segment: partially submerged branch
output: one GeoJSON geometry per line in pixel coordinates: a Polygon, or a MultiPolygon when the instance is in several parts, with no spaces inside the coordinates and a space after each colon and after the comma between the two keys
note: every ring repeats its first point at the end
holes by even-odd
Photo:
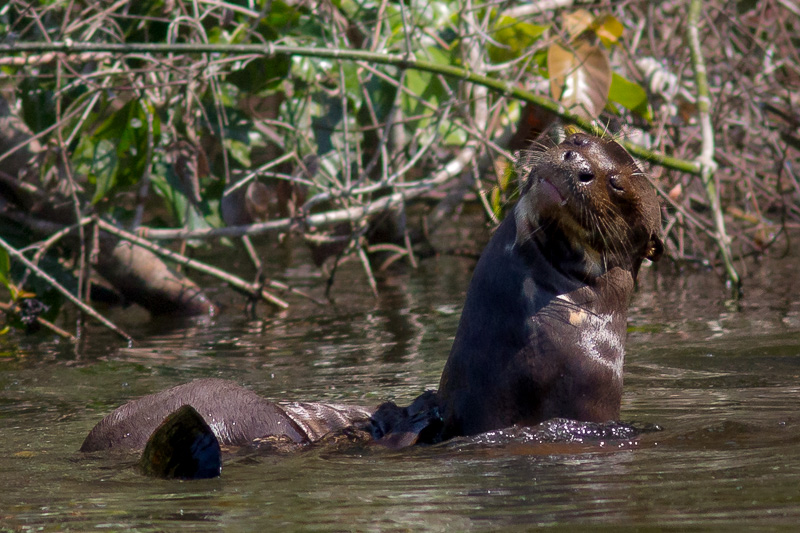
{"type": "MultiPolygon", "coordinates": [[[[796,32],[777,37],[780,58],[751,59],[767,48],[758,28],[733,7],[713,5],[751,31],[752,47],[745,64],[760,80],[737,79],[727,66],[736,52],[724,45],[724,32],[710,32],[701,43],[698,37],[699,2],[693,2],[689,36],[698,94],[694,95],[679,68],[690,63],[685,46],[671,64],[662,65],[663,48],[675,45],[674,12],[653,3],[645,16],[636,3],[613,7],[613,15],[605,13],[608,1],[584,9],[559,0],[487,10],[481,2],[442,2],[435,7],[452,15],[431,22],[416,3],[354,14],[339,5],[289,4],[294,23],[276,22],[268,6],[258,12],[207,1],[201,14],[180,0],[159,7],[132,29],[129,10],[90,3],[80,14],[55,6],[64,21],[49,34],[55,42],[37,43],[44,9],[12,1],[12,16],[0,21],[19,33],[14,42],[0,43],[0,63],[21,89],[13,94],[10,109],[40,134],[8,135],[0,148],[0,216],[21,221],[41,240],[21,250],[36,263],[47,254],[73,269],[84,260],[153,312],[208,302],[193,283],[179,274],[172,278],[162,260],[216,277],[254,301],[263,299],[282,309],[289,304],[263,289],[301,292],[261,277],[266,267],[248,237],[266,234],[300,234],[317,265],[329,267],[331,258],[360,260],[373,292],[379,284],[373,273],[402,257],[414,262],[414,252],[428,252],[424,240],[477,192],[491,221],[500,217],[516,196],[524,167],[512,171],[511,161],[558,118],[600,135],[620,132],[614,112],[606,112],[593,124],[544,96],[553,67],[539,58],[557,39],[569,48],[580,37],[588,48],[608,52],[601,71],[613,81],[608,98],[633,136],[640,131],[653,151],[621,141],[634,156],[679,172],[650,175],[666,200],[668,243],[676,258],[705,263],[720,257],[734,286],[738,281],[720,201],[734,202],[757,232],[738,231],[736,241],[757,250],[775,240],[775,205],[790,219],[800,216],[793,190],[798,190],[794,159],[782,157],[778,139],[796,140],[796,117],[781,105],[792,100],[771,94],[745,100],[751,116],[740,113],[741,96],[726,94],[726,87],[773,87],[796,32]],[[242,238],[255,272],[249,282],[186,256],[186,240],[242,238]],[[749,169],[761,141],[760,170],[780,159],[776,188],[752,170],[744,181],[730,168],[749,169]],[[672,83],[667,86],[631,66],[641,50],[648,50],[672,83]],[[772,141],[752,128],[763,112],[777,113],[787,125],[772,141]],[[125,43],[145,35],[150,23],[172,28],[164,43],[125,43]],[[417,229],[405,209],[423,198],[436,200],[417,229]],[[8,167],[34,153],[41,156],[19,173],[8,167]],[[719,148],[715,153],[710,107],[712,90],[719,148]],[[39,93],[56,103],[41,120],[39,93]],[[77,238],[75,220],[89,216],[85,238],[77,238]],[[708,60],[712,78],[726,81],[709,89],[704,69],[708,60]],[[120,30],[112,37],[96,33],[107,22],[120,30]],[[230,28],[209,44],[208,28],[230,28]],[[629,20],[644,19],[631,38],[629,20]],[[185,241],[169,249],[159,241],[185,241]],[[180,287],[176,295],[158,286],[180,287]],[[731,142],[739,127],[745,137],[731,142]],[[540,11],[561,8],[554,17],[540,11]],[[715,175],[715,154],[723,165],[715,175]],[[607,120],[608,131],[595,128],[607,120]]],[[[780,2],[768,14],[786,27],[793,19],[780,2]]],[[[79,298],[88,301],[88,283],[79,298]]]]}
{"type": "MultiPolygon", "coordinates": [[[[120,229],[103,220],[98,220],[98,224],[104,231],[116,236],[148,251],[178,264],[216,278],[228,284],[232,287],[252,297],[259,297],[276,306],[283,309],[288,308],[288,303],[269,293],[258,285],[246,282],[238,277],[196,260],[188,258],[181,254],[153,244],[145,239],[120,229]]],[[[169,284],[174,282],[166,279],[165,283],[169,284]]]]}
{"type": "Polygon", "coordinates": [[[707,73],[699,38],[698,25],[703,3],[702,0],[691,0],[687,24],[687,38],[691,52],[697,87],[697,105],[700,117],[702,144],[701,153],[697,160],[700,166],[700,176],[703,182],[712,213],[716,232],[714,239],[720,251],[722,261],[726,271],[728,279],[737,293],[740,288],[740,278],[734,266],[730,246],[731,240],[726,231],[724,217],[719,199],[719,195],[714,180],[714,174],[718,167],[714,159],[715,146],[714,141],[714,132],[710,115],[710,97],[707,79],[707,73]]]}

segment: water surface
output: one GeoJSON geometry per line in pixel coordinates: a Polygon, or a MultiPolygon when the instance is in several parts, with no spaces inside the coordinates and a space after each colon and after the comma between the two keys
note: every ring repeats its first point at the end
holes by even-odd
{"type": "MultiPolygon", "coordinates": [[[[682,527],[796,525],[800,519],[800,385],[800,291],[795,258],[749,266],[746,298],[739,304],[729,302],[715,274],[645,269],[631,309],[622,419],[657,424],[665,429],[633,441],[542,445],[511,442],[495,446],[460,440],[437,446],[394,451],[370,447],[331,448],[315,447],[287,456],[240,455],[226,462],[221,479],[189,482],[154,480],[140,476],[131,466],[136,457],[80,454],[76,451],[94,423],[125,400],[201,377],[230,378],[270,398],[374,403],[387,399],[407,403],[426,388],[435,388],[454,335],[473,260],[443,256],[423,261],[418,271],[400,267],[380,279],[380,298],[373,299],[356,262],[341,267],[334,287],[335,305],[321,306],[290,296],[291,310],[247,319],[241,302],[232,297],[225,313],[216,319],[185,322],[152,321],[136,310],[114,312],[113,317],[138,339],[132,348],[94,326],[79,349],[42,333],[28,338],[13,334],[0,338],[0,480],[0,526],[15,530],[334,530],[491,530],[542,525],[670,525],[682,527]]],[[[275,266],[274,277],[320,294],[321,279],[300,257],[280,257],[275,266]]]]}

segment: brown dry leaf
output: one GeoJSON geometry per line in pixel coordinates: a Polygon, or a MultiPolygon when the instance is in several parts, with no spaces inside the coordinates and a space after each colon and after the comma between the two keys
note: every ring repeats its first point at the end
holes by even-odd
{"type": "Polygon", "coordinates": [[[548,50],[548,65],[552,96],[573,112],[590,120],[598,117],[607,103],[612,77],[612,73],[606,53],[603,49],[584,40],[578,40],[573,47],[569,49],[558,43],[554,43],[548,50]]]}
{"type": "Polygon", "coordinates": [[[248,185],[245,197],[245,205],[247,213],[253,221],[266,221],[269,217],[269,204],[270,196],[269,189],[263,184],[257,181],[253,181],[248,185]]]}
{"type": "Polygon", "coordinates": [[[688,124],[692,123],[695,117],[699,112],[696,104],[679,97],[677,113],[680,118],[684,124],[688,124]]]}
{"type": "MultiPolygon", "coordinates": [[[[194,145],[188,141],[181,139],[171,144],[168,148],[168,160],[173,163],[174,172],[178,179],[184,194],[190,201],[196,204],[200,203],[202,199],[200,192],[198,160],[198,152],[203,152],[194,145]]],[[[203,153],[202,164],[207,170],[208,164],[203,153]]]]}
{"type": "Polygon", "coordinates": [[[579,9],[570,13],[566,13],[562,15],[563,21],[563,26],[570,38],[576,37],[591,27],[595,20],[595,18],[591,13],[584,9],[579,9]]]}
{"type": "Polygon", "coordinates": [[[751,224],[755,225],[764,223],[764,221],[754,214],[745,212],[741,208],[733,206],[726,209],[726,213],[737,219],[742,220],[751,224]]]}
{"type": "Polygon", "coordinates": [[[25,450],[23,451],[16,452],[12,455],[15,457],[22,458],[30,458],[36,456],[36,453],[32,451],[25,450]]]}

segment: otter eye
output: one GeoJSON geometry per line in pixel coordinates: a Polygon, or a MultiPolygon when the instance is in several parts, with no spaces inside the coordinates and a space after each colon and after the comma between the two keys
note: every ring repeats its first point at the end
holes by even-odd
{"type": "Polygon", "coordinates": [[[584,135],[578,134],[574,134],[567,138],[565,142],[569,144],[576,146],[584,146],[590,143],[590,139],[584,135]]]}
{"type": "Polygon", "coordinates": [[[609,183],[614,190],[618,192],[624,192],[624,189],[622,185],[622,181],[619,175],[613,175],[609,177],[609,183]]]}

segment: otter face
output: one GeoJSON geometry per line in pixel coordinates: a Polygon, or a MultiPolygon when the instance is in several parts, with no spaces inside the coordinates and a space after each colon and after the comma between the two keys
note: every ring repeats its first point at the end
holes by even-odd
{"type": "Polygon", "coordinates": [[[522,243],[528,239],[551,240],[556,232],[561,232],[573,250],[583,254],[589,270],[598,274],[617,266],[630,270],[635,275],[644,257],[656,261],[664,249],[660,236],[660,210],[654,189],[628,153],[616,142],[580,133],[569,136],[563,143],[541,154],[532,170],[515,213],[517,221],[517,242],[522,243]]]}

